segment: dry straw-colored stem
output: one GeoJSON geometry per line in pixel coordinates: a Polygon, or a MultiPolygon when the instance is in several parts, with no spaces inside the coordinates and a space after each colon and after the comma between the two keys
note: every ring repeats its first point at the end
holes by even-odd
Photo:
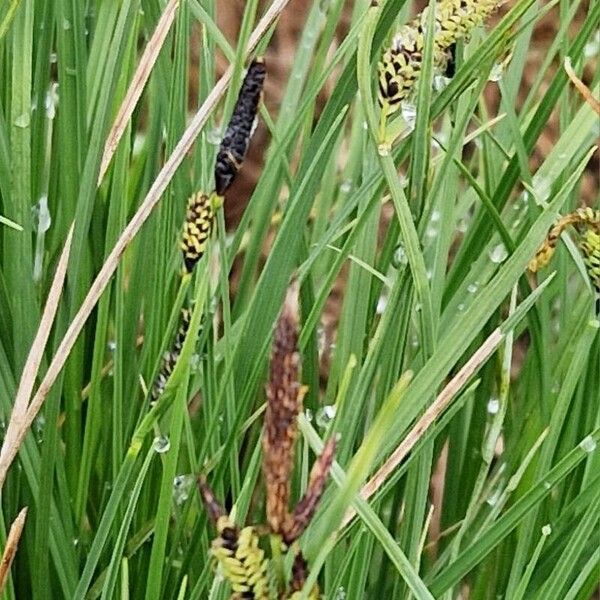
{"type": "Polygon", "coordinates": [[[98,180],[98,186],[102,182],[113,156],[147,82],[173,22],[180,0],[170,0],[163,12],[154,32],[145,49],[114,123],[107,138],[101,163],[98,180]]]}
{"type": "Polygon", "coordinates": [[[73,231],[73,226],[71,226],[56,271],[38,329],[23,370],[3,444],[0,453],[0,490],[3,485],[9,468],[28,429],[30,424],[27,418],[28,403],[55,317],[61,295],[68,264],[73,231]]]}
{"type": "MultiPolygon", "coordinates": [[[[191,121],[176,147],[164,165],[136,213],[123,231],[92,284],[82,304],[65,334],[51,362],[44,378],[29,406],[19,437],[10,449],[10,458],[0,471],[0,484],[2,484],[27,430],[31,425],[63,367],[84,325],[115,272],[122,255],[160,200],[162,195],[214,109],[223,95],[232,76],[233,70],[231,66],[217,83],[191,121]]],[[[288,4],[289,0],[275,0],[257,25],[250,38],[247,51],[251,53],[288,4]]]]}
{"type": "Polygon", "coordinates": [[[573,70],[570,57],[565,57],[564,62],[564,68],[571,81],[584,99],[593,109],[600,116],[600,102],[593,95],[590,89],[586,86],[582,80],[578,78],[574,70],[573,70]]]}
{"type": "MultiPolygon", "coordinates": [[[[471,357],[437,397],[433,404],[429,407],[400,444],[376,473],[361,489],[360,494],[364,500],[368,500],[383,484],[386,480],[396,469],[427,430],[449,405],[473,374],[490,357],[500,344],[504,336],[498,327],[492,333],[475,353],[471,357]]],[[[353,519],[357,512],[352,508],[347,511],[341,526],[344,527],[353,519]]]]}
{"type": "Polygon", "coordinates": [[[13,560],[16,553],[21,534],[25,524],[28,508],[24,507],[17,516],[11,527],[8,535],[0,564],[0,594],[3,593],[13,560]]]}

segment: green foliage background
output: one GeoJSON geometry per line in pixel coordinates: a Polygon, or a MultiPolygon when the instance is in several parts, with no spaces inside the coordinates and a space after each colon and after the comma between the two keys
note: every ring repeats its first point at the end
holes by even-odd
{"type": "MultiPolygon", "coordinates": [[[[187,290],[196,301],[190,336],[160,406],[149,414],[146,393],[172,336],[184,295],[177,238],[190,192],[211,187],[216,130],[231,112],[247,59],[243,50],[263,6],[248,0],[236,48],[231,48],[213,21],[220,7],[216,0],[182,0],[175,22],[105,179],[97,190],[97,178],[106,136],[165,3],[160,0],[11,0],[0,5],[0,414],[4,428],[70,224],[76,222],[64,294],[41,367],[42,376],[101,265],[186,128],[190,93],[201,104],[214,86],[216,47],[235,65],[232,85],[173,179],[158,206],[122,258],[116,274],[88,322],[11,469],[2,490],[1,541],[21,507],[31,507],[5,598],[227,598],[227,585],[214,575],[208,552],[213,531],[195,493],[194,476],[203,469],[219,496],[234,504],[237,522],[261,522],[260,430],[270,335],[292,277],[300,281],[303,381],[310,387],[305,402],[313,415],[335,403],[334,421],[304,418],[294,488],[297,496],[305,486],[308,469],[328,429],[341,434],[338,463],[320,511],[300,543],[327,599],[339,598],[589,598],[599,583],[600,435],[600,340],[592,293],[575,245],[566,239],[550,268],[538,276],[548,284],[534,291],[525,269],[555,218],[581,205],[579,184],[598,137],[598,117],[573,89],[561,64],[567,55],[580,74],[597,42],[600,2],[514,0],[495,25],[459,47],[458,72],[446,88],[434,94],[431,52],[426,51],[414,128],[386,158],[377,154],[374,122],[375,66],[383,44],[413,9],[403,0],[384,1],[377,19],[368,18],[368,1],[316,0],[311,4],[278,112],[260,111],[270,133],[262,173],[239,225],[226,234],[220,209],[216,238],[187,290]],[[501,327],[503,343],[368,503],[355,497],[360,485],[401,441],[426,406],[496,327],[501,327]],[[531,87],[523,91],[522,78],[535,24],[550,9],[561,24],[531,87]],[[342,281],[343,293],[327,377],[320,373],[320,324],[331,290],[342,281]],[[556,145],[536,170],[529,159],[538,140],[556,114],[560,125],[556,145]],[[192,32],[200,39],[200,77],[194,90],[189,77],[192,32]],[[339,46],[331,44],[346,4],[352,4],[352,26],[339,46]],[[514,56],[497,83],[487,80],[509,45],[514,56]],[[497,86],[501,103],[494,110],[482,99],[485,86],[497,86]],[[344,511],[352,503],[359,517],[334,536],[344,511]],[[401,395],[395,385],[409,368],[415,375],[401,395]],[[331,77],[336,82],[323,107],[317,99],[331,77]],[[228,288],[235,259],[236,293],[228,288]],[[271,245],[264,265],[261,256],[267,238],[271,245]]],[[[272,31],[259,43],[259,53],[267,49],[272,31]]],[[[597,70],[589,87],[599,96],[597,70]]]]}

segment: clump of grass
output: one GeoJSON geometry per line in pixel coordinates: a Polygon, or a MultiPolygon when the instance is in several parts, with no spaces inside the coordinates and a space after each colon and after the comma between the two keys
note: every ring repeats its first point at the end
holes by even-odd
{"type": "Polygon", "coordinates": [[[556,600],[590,598],[598,586],[597,516],[599,509],[598,442],[600,330],[587,279],[598,289],[598,200],[595,173],[599,87],[596,33],[600,3],[511,1],[490,26],[495,3],[441,0],[411,20],[420,8],[399,0],[376,3],[314,0],[303,14],[286,9],[289,0],[245,3],[234,48],[219,29],[224,5],[215,1],[22,2],[0,6],[0,461],[3,598],[225,599],[229,594],[294,598],[527,598],[556,600]],[[237,200],[231,181],[252,174],[240,167],[248,155],[263,163],[240,221],[226,230],[225,214],[237,200]],[[414,125],[393,136],[400,119],[386,123],[403,102],[414,106],[414,125]],[[195,492],[198,473],[205,473],[218,496],[201,483],[206,509],[195,492]],[[526,267],[553,254],[551,262],[532,279],[526,267]],[[299,282],[297,307],[286,300],[290,280],[299,282]],[[538,35],[542,18],[553,24],[553,39],[538,35]],[[249,143],[259,113],[262,144],[249,143]],[[261,99],[268,64],[271,97],[261,99]],[[230,64],[218,80],[216,55],[230,64]],[[443,90],[432,84],[440,73],[448,79],[443,90]]]}

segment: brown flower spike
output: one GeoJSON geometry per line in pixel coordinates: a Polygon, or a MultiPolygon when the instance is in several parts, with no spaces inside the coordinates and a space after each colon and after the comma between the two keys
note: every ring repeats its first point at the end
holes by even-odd
{"type": "Polygon", "coordinates": [[[322,495],[335,454],[336,438],[329,439],[312,469],[307,490],[292,512],[289,511],[290,485],[294,459],[294,447],[298,433],[297,418],[303,407],[303,390],[299,383],[300,358],[297,350],[298,334],[298,310],[295,290],[291,290],[286,299],[282,313],[276,326],[270,370],[270,379],[267,388],[267,406],[263,439],[263,473],[266,484],[267,521],[273,533],[280,534],[287,545],[300,537],[310,523],[322,495]]]}
{"type": "Polygon", "coordinates": [[[297,303],[289,294],[275,330],[269,380],[267,387],[267,405],[262,443],[263,447],[263,471],[266,487],[267,504],[266,509],[267,521],[273,532],[281,533],[284,525],[289,516],[288,509],[290,494],[290,484],[294,458],[294,447],[297,436],[297,417],[302,409],[302,390],[299,384],[299,367],[300,359],[297,350],[298,332],[297,303]]]}
{"type": "Polygon", "coordinates": [[[311,472],[308,486],[304,495],[296,506],[290,519],[286,521],[283,533],[284,540],[288,545],[299,538],[308,526],[315,512],[324,490],[328,475],[335,456],[337,441],[337,437],[331,437],[326,443],[324,449],[313,466],[311,472]]]}

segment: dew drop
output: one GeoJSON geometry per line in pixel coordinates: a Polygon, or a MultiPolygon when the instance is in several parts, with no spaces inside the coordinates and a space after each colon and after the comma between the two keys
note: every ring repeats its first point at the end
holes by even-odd
{"type": "Polygon", "coordinates": [[[551,185],[551,181],[546,177],[541,175],[535,174],[532,180],[532,184],[535,194],[540,202],[544,202],[550,197],[551,185]]]}
{"type": "Polygon", "coordinates": [[[316,330],[317,342],[317,348],[319,356],[322,356],[325,351],[327,338],[325,329],[323,325],[319,325],[316,330]]]}
{"type": "Polygon", "coordinates": [[[433,83],[432,81],[433,88],[436,92],[440,92],[444,90],[448,85],[451,79],[439,74],[433,77],[433,83]]]}
{"type": "Polygon", "coordinates": [[[477,292],[478,290],[478,284],[476,283],[472,283],[468,285],[467,290],[469,293],[473,294],[477,292]]]}
{"type": "Polygon", "coordinates": [[[35,220],[37,221],[37,229],[38,233],[45,233],[50,228],[51,224],[51,218],[50,213],[48,207],[48,199],[46,195],[42,195],[33,210],[35,220]]]}
{"type": "Polygon", "coordinates": [[[186,502],[195,483],[195,477],[191,475],[177,475],[173,481],[173,500],[176,506],[180,506],[186,502]]]}
{"type": "Polygon", "coordinates": [[[488,413],[494,415],[498,413],[500,406],[500,402],[498,398],[492,398],[488,401],[487,408],[488,413]]]}
{"type": "Polygon", "coordinates": [[[388,300],[387,296],[382,294],[379,298],[377,303],[376,310],[376,314],[382,315],[387,305],[388,300]]]}
{"type": "Polygon", "coordinates": [[[596,441],[591,437],[593,436],[588,435],[579,443],[579,447],[586,452],[589,453],[593,452],[596,448],[597,446],[596,441]]]}
{"type": "Polygon", "coordinates": [[[496,82],[500,81],[503,77],[504,71],[504,66],[502,62],[496,62],[493,66],[489,75],[488,80],[492,82],[496,82]]]}
{"type": "Polygon", "coordinates": [[[221,143],[221,127],[212,127],[207,133],[206,138],[209,144],[217,146],[221,143]]]}
{"type": "Polygon", "coordinates": [[[394,268],[398,269],[402,266],[406,265],[408,262],[408,258],[404,246],[400,243],[395,249],[392,258],[392,264],[394,268]]]}
{"type": "Polygon", "coordinates": [[[350,192],[352,188],[352,182],[349,180],[345,180],[340,186],[340,192],[346,194],[350,192]]]}
{"type": "Polygon", "coordinates": [[[62,25],[64,30],[70,30],[71,28],[71,23],[67,18],[63,19],[62,25]]]}
{"type": "Polygon", "coordinates": [[[585,45],[584,50],[584,54],[586,58],[591,58],[597,56],[600,52],[600,30],[598,30],[593,38],[585,45]]]}
{"type": "Polygon", "coordinates": [[[464,312],[465,308],[466,308],[464,303],[460,303],[457,307],[457,310],[460,312],[464,312]]]}
{"type": "Polygon", "coordinates": [[[168,452],[170,448],[170,441],[168,437],[164,436],[156,436],[153,442],[153,448],[157,453],[162,454],[168,452]]]}
{"type": "Polygon", "coordinates": [[[43,442],[44,436],[44,432],[46,423],[44,415],[40,415],[35,419],[33,428],[37,442],[39,443],[43,442]]]}
{"type": "Polygon", "coordinates": [[[192,373],[194,373],[198,372],[200,365],[200,356],[198,353],[194,353],[191,357],[190,362],[190,369],[192,373]]]}
{"type": "Polygon", "coordinates": [[[56,108],[58,104],[59,100],[58,91],[58,83],[52,83],[49,88],[44,101],[44,106],[47,118],[50,120],[54,119],[56,115],[56,108]]]}
{"type": "Polygon", "coordinates": [[[552,531],[552,526],[551,528],[550,524],[547,524],[543,526],[541,530],[542,531],[542,535],[547,537],[547,536],[551,535],[552,531]]]}
{"type": "Polygon", "coordinates": [[[500,489],[496,489],[486,500],[486,502],[489,506],[493,506],[492,507],[496,505],[499,499],[501,494],[500,489]]]}
{"type": "Polygon", "coordinates": [[[401,108],[402,116],[408,127],[410,131],[414,130],[416,122],[416,115],[417,113],[415,105],[408,103],[403,103],[401,108]]]}
{"type": "Polygon", "coordinates": [[[336,413],[336,409],[335,405],[325,405],[320,408],[317,412],[315,418],[317,426],[323,429],[327,427],[335,417],[336,413]]]}
{"type": "Polygon", "coordinates": [[[14,123],[15,126],[21,128],[25,128],[29,127],[30,123],[30,113],[28,112],[22,114],[15,118],[14,123]]]}
{"type": "Polygon", "coordinates": [[[114,353],[116,349],[117,345],[115,340],[109,340],[107,344],[108,350],[112,353],[114,353]]]}
{"type": "Polygon", "coordinates": [[[490,250],[488,254],[491,261],[496,264],[500,264],[505,261],[508,256],[508,252],[506,248],[503,243],[499,243],[490,250]]]}
{"type": "Polygon", "coordinates": [[[460,219],[457,224],[457,229],[460,233],[464,233],[467,231],[468,227],[468,221],[465,219],[460,219]]]}

